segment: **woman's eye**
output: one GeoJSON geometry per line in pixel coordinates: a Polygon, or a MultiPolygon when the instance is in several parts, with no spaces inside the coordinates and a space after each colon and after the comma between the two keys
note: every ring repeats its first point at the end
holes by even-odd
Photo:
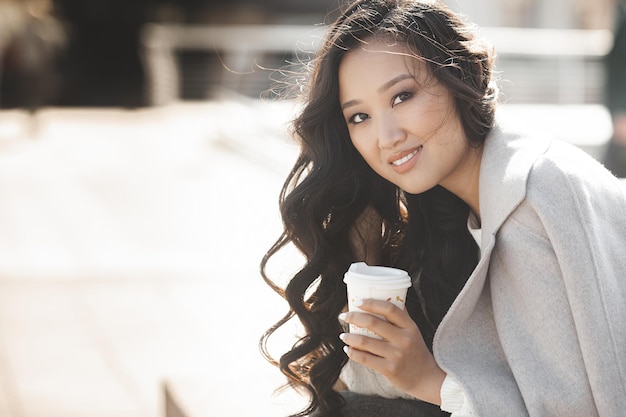
{"type": "Polygon", "coordinates": [[[366,114],[362,113],[358,113],[349,118],[349,123],[355,124],[358,124],[364,122],[369,116],[366,114]]]}
{"type": "Polygon", "coordinates": [[[401,103],[407,100],[412,97],[412,93],[406,92],[402,92],[394,97],[393,104],[394,105],[400,104],[401,103]]]}

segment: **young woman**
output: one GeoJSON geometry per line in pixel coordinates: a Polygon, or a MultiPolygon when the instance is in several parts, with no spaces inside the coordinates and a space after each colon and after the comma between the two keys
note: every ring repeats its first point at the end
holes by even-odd
{"type": "Polygon", "coordinates": [[[497,122],[491,50],[474,38],[467,24],[438,2],[421,0],[361,0],[353,3],[331,27],[313,64],[305,105],[293,126],[302,151],[279,196],[285,232],[263,260],[262,267],[284,246],[292,243],[306,256],[306,263],[283,290],[263,276],[289,302],[290,313],[265,334],[262,343],[294,314],[302,322],[306,335],[276,363],[294,386],[307,389],[311,396],[310,406],[299,415],[341,416],[428,416],[451,412],[453,416],[619,416],[626,410],[626,213],[626,189],[603,166],[573,146],[511,131],[497,122]],[[347,313],[344,273],[356,260],[406,269],[414,280],[404,311],[386,302],[365,300],[360,309],[385,317],[364,313],[347,313]],[[344,332],[348,322],[381,334],[383,341],[344,332]]]}

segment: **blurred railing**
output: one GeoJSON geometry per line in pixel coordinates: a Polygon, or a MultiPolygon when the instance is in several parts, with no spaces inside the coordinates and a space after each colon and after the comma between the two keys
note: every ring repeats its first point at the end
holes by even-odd
{"type": "Polygon", "coordinates": [[[505,100],[514,103],[530,103],[577,104],[602,103],[604,94],[605,76],[604,59],[612,44],[612,33],[607,30],[581,30],[510,28],[486,28],[480,31],[484,37],[491,40],[494,45],[497,56],[496,68],[501,74],[501,86],[505,100]]]}
{"type": "Polygon", "coordinates": [[[279,25],[275,26],[235,25],[186,26],[151,24],[144,27],[141,35],[142,57],[148,82],[148,102],[154,105],[164,104],[183,97],[206,98],[228,90],[253,97],[270,88],[272,82],[270,78],[272,73],[283,68],[288,61],[302,60],[304,55],[313,54],[325,30],[316,27],[279,25]]]}
{"type": "MultiPolygon", "coordinates": [[[[240,94],[256,97],[281,81],[279,71],[289,62],[296,64],[314,53],[326,29],[322,26],[253,26],[224,25],[190,26],[149,24],[143,30],[141,38],[143,60],[148,82],[148,102],[157,105],[188,98],[205,99],[225,91],[234,91],[240,94]]],[[[497,69],[500,73],[504,100],[511,103],[543,103],[574,104],[597,103],[602,102],[604,83],[603,58],[609,50],[612,40],[610,30],[561,30],[514,28],[484,28],[479,33],[492,42],[497,53],[497,69]]]]}

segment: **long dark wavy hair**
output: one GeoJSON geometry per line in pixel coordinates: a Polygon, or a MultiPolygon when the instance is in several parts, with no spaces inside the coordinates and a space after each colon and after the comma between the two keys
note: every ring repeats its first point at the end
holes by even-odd
{"type": "Polygon", "coordinates": [[[346,307],[347,299],[343,275],[352,262],[364,260],[354,241],[355,229],[363,236],[375,236],[380,244],[375,249],[379,263],[408,270],[415,282],[407,301],[407,308],[431,350],[436,329],[476,265],[479,255],[477,246],[467,230],[468,205],[439,185],[419,195],[407,194],[379,176],[371,169],[352,145],[339,102],[338,68],[344,55],[375,36],[402,43],[426,65],[429,72],[452,93],[466,137],[473,146],[480,146],[494,124],[496,93],[492,77],[492,51],[473,37],[470,26],[443,5],[435,1],[415,0],[359,0],[349,5],[329,30],[313,61],[307,64],[308,87],[303,88],[305,105],[293,123],[293,132],[301,151],[283,186],[279,199],[284,231],[262,260],[261,272],[266,282],[289,303],[289,312],[263,335],[260,345],[265,357],[280,368],[293,388],[303,388],[310,396],[310,405],[295,416],[306,416],[316,411],[323,416],[340,416],[343,399],[333,388],[347,359],[338,336],[343,330],[337,316],[346,307]],[[294,245],[306,258],[304,265],[283,288],[269,278],[266,269],[269,260],[287,245],[294,245]],[[305,334],[291,349],[277,360],[272,358],[267,345],[270,335],[295,316],[302,324],[305,334]]]}

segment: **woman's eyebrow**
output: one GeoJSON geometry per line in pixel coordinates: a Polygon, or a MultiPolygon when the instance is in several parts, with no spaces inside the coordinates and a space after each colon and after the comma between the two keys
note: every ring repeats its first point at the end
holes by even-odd
{"type": "Polygon", "coordinates": [[[377,91],[380,93],[382,93],[388,90],[394,86],[396,84],[406,79],[414,79],[413,75],[407,74],[401,74],[382,85],[377,91]]]}
{"type": "Polygon", "coordinates": [[[359,100],[349,100],[341,105],[341,107],[342,111],[349,107],[357,105],[361,103],[361,101],[359,100]]]}
{"type": "MultiPolygon", "coordinates": [[[[378,93],[383,93],[391,88],[396,84],[406,79],[414,79],[413,75],[407,74],[402,74],[397,76],[383,84],[382,86],[377,89],[378,93]]],[[[359,100],[349,100],[341,105],[341,109],[344,110],[349,107],[357,105],[362,102],[359,100]]]]}

